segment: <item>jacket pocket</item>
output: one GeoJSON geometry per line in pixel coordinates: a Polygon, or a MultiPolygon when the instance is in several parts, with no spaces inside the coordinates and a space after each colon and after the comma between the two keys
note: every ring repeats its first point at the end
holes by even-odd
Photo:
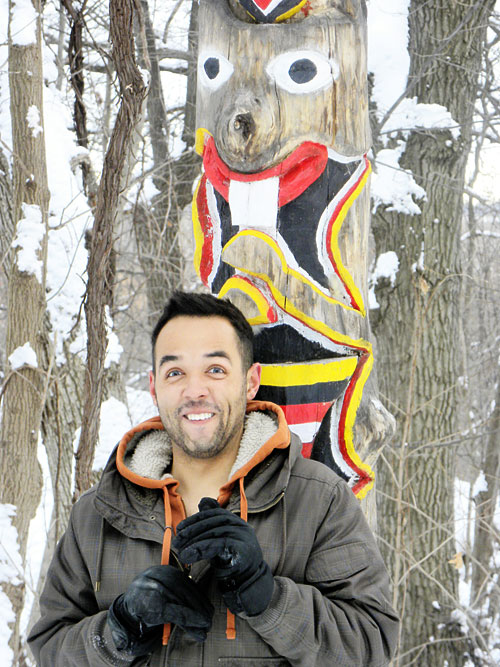
{"type": "Polygon", "coordinates": [[[290,663],[285,659],[281,657],[270,657],[266,658],[258,657],[255,658],[251,657],[224,657],[218,659],[218,665],[221,667],[290,667],[290,663]]]}
{"type": "Polygon", "coordinates": [[[343,579],[363,570],[368,566],[373,558],[367,545],[362,542],[355,542],[323,550],[312,555],[308,563],[306,579],[310,582],[320,582],[333,581],[343,579]]]}

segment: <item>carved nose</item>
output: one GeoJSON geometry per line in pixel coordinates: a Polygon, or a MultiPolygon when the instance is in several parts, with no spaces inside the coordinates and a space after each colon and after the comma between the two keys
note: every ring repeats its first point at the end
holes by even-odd
{"type": "Polygon", "coordinates": [[[234,130],[238,133],[243,137],[244,141],[248,141],[249,138],[254,134],[256,129],[256,125],[254,120],[252,114],[248,113],[240,113],[235,115],[233,125],[234,130]]]}

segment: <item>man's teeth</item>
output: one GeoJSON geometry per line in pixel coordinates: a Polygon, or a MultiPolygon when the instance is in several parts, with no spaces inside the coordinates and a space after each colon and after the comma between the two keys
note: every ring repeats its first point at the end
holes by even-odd
{"type": "Polygon", "coordinates": [[[187,419],[191,421],[198,421],[208,419],[212,417],[214,413],[201,413],[199,414],[190,414],[186,415],[187,419]]]}

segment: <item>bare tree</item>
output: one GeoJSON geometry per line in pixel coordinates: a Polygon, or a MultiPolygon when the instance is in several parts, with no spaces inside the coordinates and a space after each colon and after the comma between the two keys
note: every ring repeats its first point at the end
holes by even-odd
{"type": "MultiPolygon", "coordinates": [[[[33,4],[36,14],[35,24],[29,34],[12,34],[10,30],[16,6],[10,5],[9,22],[9,84],[10,88],[13,150],[12,220],[16,226],[16,252],[12,254],[8,290],[8,314],[6,344],[6,356],[10,361],[3,387],[3,415],[1,428],[0,473],[2,480],[0,488],[0,501],[16,507],[13,524],[17,530],[20,554],[24,563],[29,523],[37,508],[41,489],[41,474],[37,456],[38,436],[50,368],[44,364],[43,343],[43,320],[45,309],[45,269],[46,237],[49,196],[43,128],[41,25],[40,18],[41,4],[36,0],[33,4]],[[39,244],[34,256],[26,257],[24,245],[26,234],[39,239],[39,244]],[[10,355],[22,347],[32,355],[16,363],[10,355]]],[[[6,587],[16,618],[10,642],[16,662],[19,657],[19,618],[23,605],[24,589],[22,585],[6,587]]],[[[12,243],[12,225],[6,225],[7,245],[12,243]]],[[[10,218],[9,203],[4,211],[8,223],[10,218]]]]}
{"type": "Polygon", "coordinates": [[[99,431],[107,341],[106,306],[110,306],[112,300],[114,271],[113,258],[113,229],[122,182],[124,168],[134,129],[140,118],[143,104],[147,90],[135,60],[133,29],[134,16],[142,24],[141,8],[130,0],[113,0],[110,4],[110,32],[113,45],[113,58],[120,83],[121,103],[107,152],[99,186],[89,254],[87,290],[85,304],[87,327],[87,369],[85,378],[84,401],[81,435],[76,456],[77,462],[75,474],[75,498],[92,485],[92,462],[99,431]]]}
{"type": "Polygon", "coordinates": [[[467,645],[453,611],[459,606],[457,573],[448,562],[454,553],[453,490],[455,451],[453,443],[459,431],[460,382],[463,339],[459,303],[461,281],[460,242],[465,169],[471,147],[473,118],[487,23],[495,2],[469,0],[459,3],[412,0],[409,10],[409,33],[410,71],[406,96],[417,96],[419,103],[440,103],[450,112],[460,131],[458,137],[449,130],[414,129],[408,135],[401,165],[410,170],[427,195],[420,203],[421,214],[413,217],[379,208],[373,222],[377,254],[392,251],[399,257],[399,268],[394,285],[389,280],[379,281],[376,293],[380,307],[371,318],[378,341],[379,380],[387,405],[398,421],[397,445],[386,456],[379,473],[379,523],[384,552],[394,580],[394,602],[403,616],[397,665],[463,665],[467,645]]]}

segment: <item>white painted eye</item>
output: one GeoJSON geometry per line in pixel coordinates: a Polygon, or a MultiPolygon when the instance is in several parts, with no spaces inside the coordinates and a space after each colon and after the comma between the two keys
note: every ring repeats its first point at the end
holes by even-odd
{"type": "Polygon", "coordinates": [[[234,68],[232,64],[221,54],[214,52],[205,51],[199,55],[198,62],[198,80],[205,86],[212,90],[216,90],[226,82],[232,75],[234,68]]]}
{"type": "Polygon", "coordinates": [[[298,94],[307,94],[327,87],[333,84],[333,80],[338,76],[338,66],[324,55],[315,51],[298,50],[283,53],[273,58],[266,68],[267,74],[275,81],[278,86],[291,93],[298,94]]]}

